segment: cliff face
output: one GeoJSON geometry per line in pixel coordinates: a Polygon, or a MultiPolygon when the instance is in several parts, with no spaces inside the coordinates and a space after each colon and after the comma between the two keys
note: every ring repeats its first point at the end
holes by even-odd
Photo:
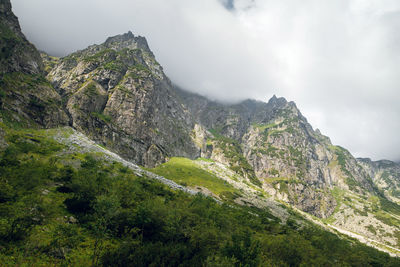
{"type": "Polygon", "coordinates": [[[0,2],[0,103],[2,118],[4,120],[11,120],[28,125],[38,125],[49,127],[66,124],[68,120],[66,113],[59,109],[62,105],[60,96],[48,82],[43,75],[43,63],[39,53],[33,45],[27,41],[20,28],[17,17],[12,13],[10,1],[6,0],[0,2]]]}
{"type": "Polygon", "coordinates": [[[376,185],[387,198],[397,203],[400,203],[400,164],[387,160],[373,161],[369,159],[363,158],[357,159],[361,166],[366,170],[368,174],[373,180],[376,185]]]}
{"type": "Polygon", "coordinates": [[[236,104],[226,105],[209,100],[204,97],[184,91],[171,84],[150,49],[145,38],[135,36],[129,33],[108,38],[103,44],[91,46],[61,59],[56,59],[45,56],[46,68],[48,72],[47,78],[63,98],[72,124],[75,128],[127,158],[147,167],[153,167],[174,156],[191,158],[204,157],[224,164],[250,184],[257,187],[279,199],[321,218],[329,218],[338,206],[338,201],[332,193],[335,188],[363,195],[380,193],[372,180],[373,174],[343,148],[332,145],[329,138],[314,130],[301,113],[293,102],[274,96],[267,102],[248,100],[236,104]]]}
{"type": "Polygon", "coordinates": [[[372,240],[396,247],[400,244],[398,236],[400,207],[386,200],[397,201],[400,171],[399,165],[388,161],[373,162],[354,158],[346,149],[332,144],[329,138],[321,134],[319,130],[314,130],[293,102],[289,102],[282,98],[272,97],[267,103],[249,100],[233,105],[224,105],[210,101],[200,96],[177,90],[183,101],[192,115],[197,125],[195,129],[197,140],[201,147],[202,156],[224,164],[238,175],[247,179],[247,184],[259,186],[267,195],[320,218],[327,224],[349,232],[357,233],[372,240]]]}
{"type": "Polygon", "coordinates": [[[12,12],[10,0],[5,0],[0,2],[0,73],[9,72],[22,72],[32,74],[37,74],[41,73],[43,66],[40,55],[34,46],[26,40],[25,36],[22,33],[17,17],[12,12]]]}
{"type": "Polygon", "coordinates": [[[207,143],[203,156],[225,163],[229,163],[229,157],[232,157],[232,149],[220,149],[222,139],[226,143],[237,144],[237,150],[243,157],[241,162],[235,162],[230,166],[248,166],[248,168],[243,168],[249,175],[253,174],[261,182],[263,189],[270,194],[318,217],[327,218],[334,212],[337,202],[331,192],[334,187],[363,194],[375,193],[376,189],[368,173],[346,149],[337,146],[333,146],[329,138],[314,130],[301,113],[293,102],[289,102],[282,98],[272,97],[267,103],[249,100],[235,105],[223,105],[209,101],[205,98],[180,91],[180,95],[188,107],[196,121],[210,131],[207,143]]]}
{"type": "Polygon", "coordinates": [[[59,60],[47,77],[52,83],[65,100],[67,109],[70,115],[73,126],[83,132],[129,159],[133,160],[139,164],[151,167],[164,162],[166,157],[179,155],[191,158],[199,156],[199,151],[191,137],[191,132],[195,124],[190,115],[173,90],[170,82],[163,72],[162,67],[158,64],[148,46],[145,38],[135,36],[131,32],[109,38],[102,45],[94,45],[59,60]]]}

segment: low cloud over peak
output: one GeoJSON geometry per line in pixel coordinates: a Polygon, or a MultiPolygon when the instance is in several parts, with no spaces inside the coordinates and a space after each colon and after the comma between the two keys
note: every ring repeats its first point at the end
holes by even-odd
{"type": "Polygon", "coordinates": [[[103,42],[107,37],[132,30],[134,34],[146,37],[152,50],[172,80],[185,89],[227,102],[250,98],[266,101],[274,94],[281,95],[296,102],[302,112],[314,126],[330,137],[334,143],[342,145],[358,156],[400,160],[400,139],[396,136],[400,129],[400,93],[398,89],[400,82],[400,41],[398,33],[400,28],[400,2],[396,0],[340,0],[336,1],[298,0],[188,0],[184,1],[142,0],[131,1],[81,0],[60,1],[48,0],[12,0],[14,9],[28,38],[41,49],[56,55],[64,55],[92,44],[103,42]]]}

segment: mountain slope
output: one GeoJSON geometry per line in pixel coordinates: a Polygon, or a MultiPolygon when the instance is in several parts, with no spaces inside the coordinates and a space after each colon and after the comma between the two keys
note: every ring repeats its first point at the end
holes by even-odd
{"type": "MultiPolygon", "coordinates": [[[[136,37],[131,32],[108,38],[105,43],[92,46],[52,62],[47,76],[64,100],[74,127],[124,157],[144,166],[152,168],[174,157],[196,158],[203,157],[225,166],[226,172],[234,174],[221,177],[233,185],[239,180],[241,187],[260,192],[315,216],[336,227],[359,233],[366,237],[391,246],[398,246],[399,223],[397,206],[387,209],[389,202],[375,183],[371,171],[342,147],[332,145],[329,138],[314,130],[293,102],[274,96],[267,102],[248,100],[235,104],[222,104],[174,87],[163,72],[143,37],[136,37]]],[[[196,186],[205,187],[199,181],[196,186]]],[[[246,201],[255,197],[248,195],[246,201]]],[[[205,188],[212,192],[214,188],[205,188]]]]}
{"type": "MultiPolygon", "coordinates": [[[[53,227],[60,216],[80,216],[80,231],[90,231],[89,243],[95,246],[93,258],[99,259],[96,249],[98,238],[91,227],[93,221],[85,221],[97,204],[116,205],[118,211],[137,212],[135,204],[122,206],[124,189],[120,187],[120,176],[128,170],[122,168],[114,169],[110,162],[95,162],[74,151],[74,146],[81,147],[83,143],[67,145],[58,139],[48,141],[51,131],[35,132],[27,128],[62,126],[68,123],[106,148],[133,162],[125,165],[139,164],[180,184],[169,181],[168,185],[191,192],[200,192],[237,208],[246,210],[247,215],[256,210],[258,215],[267,221],[280,221],[289,228],[263,222],[251,231],[266,234],[257,227],[267,227],[268,239],[276,226],[281,230],[286,243],[301,238],[297,234],[287,235],[289,231],[301,231],[309,222],[294,215],[293,207],[317,217],[302,215],[320,224],[325,229],[357,233],[371,245],[397,254],[400,247],[400,207],[389,200],[397,201],[399,166],[386,161],[376,162],[354,158],[346,149],[333,145],[328,138],[312,128],[293,102],[274,96],[267,102],[248,100],[235,104],[222,104],[177,88],[169,81],[150,49],[145,38],[134,36],[131,32],[108,38],[103,44],[91,46],[60,59],[43,54],[43,61],[34,47],[23,37],[8,0],[0,4],[1,34],[3,48],[0,90],[0,150],[2,154],[1,198],[4,214],[34,199],[41,208],[26,217],[12,212],[2,227],[3,240],[13,240],[17,232],[22,243],[25,234],[36,240],[35,231],[56,243],[61,241],[52,239],[40,230],[50,220],[53,227]],[[55,199],[45,198],[47,202],[57,201],[59,209],[68,208],[50,216],[40,211],[48,204],[40,202],[40,189],[50,190],[55,199]],[[58,189],[67,191],[68,196],[55,193],[58,189]],[[25,220],[20,233],[17,225],[25,220]],[[112,197],[104,203],[100,201],[104,197],[112,197]],[[264,211],[273,216],[265,219],[264,211]],[[40,178],[35,186],[36,173],[40,178]],[[94,172],[93,167],[99,168],[100,172],[94,172]],[[117,191],[107,191],[107,186],[117,191]],[[31,174],[29,165],[35,170],[31,174]],[[43,77],[46,72],[48,81],[43,77]]],[[[150,243],[137,243],[139,236],[133,233],[132,250],[156,246],[161,239],[163,249],[167,249],[169,243],[176,245],[176,240],[165,239],[171,232],[152,225],[157,231],[150,243]]],[[[42,251],[46,257],[66,258],[71,245],[60,245],[61,252],[54,252],[44,240],[42,245],[29,251],[42,251]]],[[[224,252],[209,258],[198,255],[202,260],[221,263],[235,261],[246,262],[244,257],[224,252]]],[[[126,218],[106,227],[127,227],[144,235],[143,225],[126,218]]],[[[143,189],[150,198],[148,205],[153,205],[152,198],[161,195],[161,203],[170,201],[168,191],[143,189]]],[[[262,251],[263,261],[273,254],[278,258],[270,264],[292,263],[268,251],[262,251]]],[[[129,254],[122,245],[108,256],[114,259],[129,254]]],[[[313,264],[312,260],[319,257],[307,255],[295,263],[313,264]]],[[[236,241],[229,236],[217,248],[228,247],[236,241]]],[[[223,220],[230,221],[230,210],[225,216],[213,218],[211,224],[223,220]]],[[[186,238],[188,233],[201,233],[187,229],[172,238],[186,238]]],[[[174,203],[154,212],[154,217],[179,204],[174,203]]],[[[209,212],[211,203],[201,208],[199,212],[209,212]]],[[[341,243],[336,239],[331,242],[347,248],[348,243],[341,243]]],[[[171,223],[168,215],[162,225],[171,223]]],[[[146,177],[160,177],[146,172],[146,177]]],[[[130,181],[129,186],[138,182],[135,178],[130,181]]],[[[304,251],[287,250],[303,255],[304,251]]],[[[109,235],[120,241],[121,236],[109,235]]],[[[202,246],[194,246],[194,252],[202,246]]],[[[107,241],[108,235],[100,238],[107,241]]],[[[346,258],[346,262],[355,262],[346,258]]]]}
{"type": "Polygon", "coordinates": [[[62,105],[61,98],[44,76],[43,69],[43,63],[40,54],[32,44],[28,42],[22,33],[19,25],[18,20],[12,12],[11,5],[9,0],[3,0],[0,4],[0,104],[3,120],[8,120],[32,126],[39,125],[49,127],[59,125],[64,125],[68,123],[68,119],[65,113],[60,108],[62,105]]]}
{"type": "Polygon", "coordinates": [[[17,72],[21,72],[29,74],[36,74],[40,73],[43,67],[40,55],[32,44],[27,41],[21,30],[17,17],[12,13],[10,0],[3,0],[0,4],[0,57],[0,73],[17,72]]]}
{"type": "Polygon", "coordinates": [[[387,160],[373,161],[369,159],[359,158],[358,161],[366,170],[372,178],[377,186],[384,194],[388,198],[396,203],[400,203],[400,164],[387,160]]]}
{"type": "MultiPolygon", "coordinates": [[[[153,175],[142,170],[137,166],[100,147],[75,130],[64,128],[48,130],[14,129],[1,125],[6,130],[7,150],[1,153],[0,162],[0,247],[0,261],[7,266],[21,265],[34,266],[90,266],[145,266],[152,265],[219,266],[248,265],[252,266],[275,265],[289,265],[293,266],[308,265],[331,266],[362,265],[397,266],[400,260],[361,244],[357,241],[330,233],[289,211],[290,216],[285,223],[265,209],[235,205],[231,201],[227,206],[200,195],[192,195],[173,190],[151,179],[153,175]]],[[[158,176],[157,180],[173,184],[158,176]]]]}
{"type": "Polygon", "coordinates": [[[135,36],[130,32],[126,34],[109,38],[105,43],[93,46],[60,59],[58,64],[48,73],[48,78],[66,100],[66,107],[71,116],[73,126],[96,140],[113,149],[122,155],[142,165],[151,166],[164,162],[167,155],[178,155],[193,158],[200,154],[190,136],[190,132],[193,127],[193,122],[189,119],[190,115],[179,102],[168,79],[164,74],[161,66],[157,63],[144,38],[135,36]]]}

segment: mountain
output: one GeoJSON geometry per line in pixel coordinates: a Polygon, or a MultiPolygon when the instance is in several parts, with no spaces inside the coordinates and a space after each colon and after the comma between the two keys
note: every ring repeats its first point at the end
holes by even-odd
{"type": "Polygon", "coordinates": [[[2,108],[3,119],[11,119],[18,122],[24,122],[32,126],[38,124],[42,126],[51,127],[67,124],[67,114],[61,109],[61,98],[44,76],[43,63],[40,54],[32,44],[28,42],[23,34],[22,34],[18,20],[12,12],[10,1],[1,1],[0,6],[0,105],[2,108]]]}
{"type": "Polygon", "coordinates": [[[0,59],[0,73],[21,72],[29,74],[37,74],[41,72],[43,68],[43,64],[40,55],[34,46],[26,40],[25,36],[22,33],[17,17],[12,13],[10,1],[2,1],[0,4],[0,17],[1,21],[0,28],[1,34],[0,38],[1,42],[0,46],[1,50],[0,59]]]}
{"type": "Polygon", "coordinates": [[[364,167],[379,189],[384,193],[385,197],[396,203],[400,203],[400,164],[387,160],[373,161],[367,158],[360,158],[356,160],[364,167]]]}
{"type": "Polygon", "coordinates": [[[175,88],[165,75],[143,37],[136,37],[130,32],[123,35],[108,38],[104,44],[91,46],[59,60],[49,73],[47,77],[65,101],[73,126],[109,148],[141,165],[152,167],[164,162],[169,157],[179,156],[193,159],[202,156],[228,165],[252,183],[263,187],[273,195],[279,195],[290,203],[319,217],[330,217],[337,203],[328,190],[335,184],[345,189],[370,192],[374,192],[374,185],[350,153],[341,148],[332,146],[329,139],[314,131],[292,101],[287,103],[286,99],[273,97],[268,103],[249,100],[233,105],[224,105],[175,88]],[[284,190],[276,189],[282,182],[284,190]]]}
{"type": "Polygon", "coordinates": [[[148,46],[145,38],[135,36],[130,32],[125,34],[109,38],[102,45],[94,45],[59,60],[47,76],[50,81],[65,100],[67,109],[70,115],[73,126],[127,158],[146,166],[154,166],[165,161],[166,156],[178,155],[193,158],[198,156],[199,152],[190,136],[194,125],[187,110],[180,102],[162,68],[157,62],[148,46]]]}
{"type": "Polygon", "coordinates": [[[116,265],[179,265],[242,265],[257,266],[263,262],[270,265],[346,265],[367,265],[374,263],[396,266],[396,261],[347,237],[354,237],[371,246],[395,255],[400,255],[400,221],[399,190],[400,165],[389,161],[375,161],[354,158],[346,149],[332,144],[329,138],[312,128],[294,102],[274,96],[266,102],[247,100],[234,104],[223,104],[186,91],[170,82],[145,39],[130,32],[108,38],[104,43],[91,46],[62,58],[41,54],[25,38],[7,0],[0,2],[0,78],[0,215],[0,260],[22,265],[21,255],[31,255],[27,262],[79,265],[116,265]]]}
{"type": "MultiPolygon", "coordinates": [[[[108,38],[103,44],[94,45],[53,62],[46,77],[64,100],[74,128],[86,134],[98,142],[129,160],[158,172],[174,179],[157,166],[162,163],[165,168],[180,168],[176,161],[164,163],[177,156],[193,160],[201,157],[222,165],[218,172],[205,164],[192,163],[197,167],[207,171],[247,192],[258,189],[264,194],[320,218],[326,222],[347,231],[355,232],[387,245],[396,246],[400,211],[397,206],[387,209],[388,203],[384,191],[396,192],[397,183],[392,183],[383,188],[378,180],[375,168],[369,168],[361,161],[354,158],[349,151],[339,146],[334,146],[328,137],[313,129],[294,103],[274,96],[267,102],[248,100],[235,104],[222,104],[183,90],[169,81],[150,49],[145,38],[128,33],[108,38]]],[[[237,202],[254,203],[255,195],[250,193],[244,199],[238,197],[237,202]]],[[[393,174],[399,174],[398,169],[392,169],[393,174]]]]}

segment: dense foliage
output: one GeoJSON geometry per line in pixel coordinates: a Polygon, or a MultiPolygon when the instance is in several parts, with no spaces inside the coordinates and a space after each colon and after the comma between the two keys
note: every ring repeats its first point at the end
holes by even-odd
{"type": "Polygon", "coordinates": [[[9,145],[0,157],[0,262],[4,265],[35,266],[41,265],[84,266],[96,265],[117,266],[281,266],[400,266],[400,260],[361,244],[353,240],[341,239],[335,235],[308,224],[299,225],[294,214],[287,222],[283,223],[266,211],[253,208],[219,204],[213,200],[200,195],[191,196],[181,192],[173,191],[161,184],[144,177],[137,177],[132,171],[118,163],[102,160],[101,155],[73,153],[60,144],[48,139],[39,131],[7,131],[7,138],[9,145]]]}

